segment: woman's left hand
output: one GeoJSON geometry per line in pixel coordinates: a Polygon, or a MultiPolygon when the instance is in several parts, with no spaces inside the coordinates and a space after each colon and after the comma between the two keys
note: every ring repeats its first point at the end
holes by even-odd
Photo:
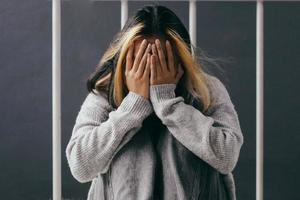
{"type": "Polygon", "coordinates": [[[151,49],[152,47],[152,54],[150,60],[150,85],[165,84],[177,84],[179,81],[184,72],[180,63],[175,67],[175,65],[173,53],[172,48],[170,43],[167,39],[166,42],[167,60],[163,50],[162,45],[159,39],[155,39],[155,44],[152,44],[151,49]]]}

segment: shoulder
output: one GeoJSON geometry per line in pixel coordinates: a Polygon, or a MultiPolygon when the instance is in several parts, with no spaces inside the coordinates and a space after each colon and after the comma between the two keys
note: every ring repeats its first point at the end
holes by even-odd
{"type": "Polygon", "coordinates": [[[206,73],[203,74],[205,75],[208,87],[209,88],[211,97],[214,99],[215,103],[219,104],[222,103],[228,103],[232,104],[231,98],[227,88],[223,82],[217,77],[206,73]]]}
{"type": "Polygon", "coordinates": [[[107,95],[103,92],[98,93],[89,92],[85,97],[81,106],[78,114],[76,120],[77,123],[86,123],[86,121],[91,121],[89,120],[96,121],[104,121],[108,116],[111,110],[112,110],[110,105],[107,99],[107,95]]]}
{"type": "Polygon", "coordinates": [[[100,91],[92,90],[95,92],[89,92],[86,96],[81,106],[82,107],[99,108],[105,109],[106,110],[110,110],[111,108],[111,106],[108,101],[108,96],[106,92],[102,91],[98,92],[100,91]]]}

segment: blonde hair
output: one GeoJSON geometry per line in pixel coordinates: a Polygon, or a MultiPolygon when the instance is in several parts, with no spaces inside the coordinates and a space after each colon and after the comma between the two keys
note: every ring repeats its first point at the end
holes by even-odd
{"type": "MultiPolygon", "coordinates": [[[[196,99],[201,101],[203,106],[203,111],[205,111],[212,105],[213,101],[210,94],[208,85],[207,84],[207,80],[203,70],[200,64],[193,56],[190,52],[188,47],[186,43],[173,29],[167,28],[166,32],[167,36],[170,40],[171,44],[175,45],[175,50],[178,55],[183,68],[185,72],[183,76],[184,84],[189,93],[196,99]]],[[[140,33],[144,27],[143,23],[139,23],[126,31],[118,34],[117,39],[109,47],[102,57],[99,64],[100,66],[104,63],[111,59],[120,51],[117,61],[115,69],[116,69],[113,79],[113,99],[116,105],[119,106],[128,91],[125,84],[125,72],[124,74],[125,66],[126,54],[131,43],[137,39],[144,36],[140,34],[140,33]]],[[[112,72],[96,81],[95,88],[98,90],[108,89],[109,80],[110,80],[112,72]]]]}

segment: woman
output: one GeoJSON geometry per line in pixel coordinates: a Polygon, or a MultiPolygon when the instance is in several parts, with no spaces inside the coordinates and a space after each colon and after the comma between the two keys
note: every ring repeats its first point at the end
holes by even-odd
{"type": "Polygon", "coordinates": [[[109,48],[104,54],[95,71],[88,80],[87,85],[89,93],[83,103],[77,117],[70,140],[66,148],[66,155],[71,172],[75,179],[82,183],[92,181],[87,199],[115,199],[119,200],[128,199],[139,200],[152,199],[157,200],[161,199],[170,200],[177,199],[228,200],[236,199],[234,178],[232,172],[238,160],[240,149],[243,143],[243,136],[236,111],[228,93],[225,87],[219,79],[204,72],[200,64],[192,55],[192,47],[188,32],[178,17],[168,8],[158,5],[150,5],[138,10],[133,17],[129,18],[123,29],[114,39],[109,48]]]}

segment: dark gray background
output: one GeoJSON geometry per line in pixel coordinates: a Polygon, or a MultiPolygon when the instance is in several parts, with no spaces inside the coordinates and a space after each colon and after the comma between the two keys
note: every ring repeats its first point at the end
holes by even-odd
{"type": "MultiPolygon", "coordinates": [[[[0,49],[0,85],[1,101],[0,108],[1,116],[0,125],[1,129],[0,142],[0,191],[1,199],[17,200],[22,199],[52,199],[52,105],[51,36],[51,0],[16,1],[2,0],[0,14],[0,49]]],[[[300,2],[265,2],[265,40],[264,44],[265,62],[265,97],[264,178],[264,193],[265,199],[279,200],[284,199],[300,199],[296,179],[300,176],[299,149],[300,136],[299,131],[299,68],[300,2]]],[[[213,57],[230,58],[233,62],[221,65],[226,74],[217,72],[217,76],[225,83],[238,113],[245,140],[238,163],[233,173],[235,177],[238,199],[248,200],[255,199],[255,106],[256,100],[255,95],[256,54],[255,50],[256,36],[256,2],[197,2],[197,45],[213,57]]],[[[86,199],[90,183],[81,184],[72,177],[68,167],[64,152],[81,104],[87,94],[86,80],[116,33],[120,30],[120,2],[78,1],[69,1],[62,2],[62,183],[64,199],[86,199]]],[[[188,27],[188,2],[160,2],[172,9],[188,27]]],[[[138,8],[150,2],[129,2],[129,16],[138,8]]]]}

